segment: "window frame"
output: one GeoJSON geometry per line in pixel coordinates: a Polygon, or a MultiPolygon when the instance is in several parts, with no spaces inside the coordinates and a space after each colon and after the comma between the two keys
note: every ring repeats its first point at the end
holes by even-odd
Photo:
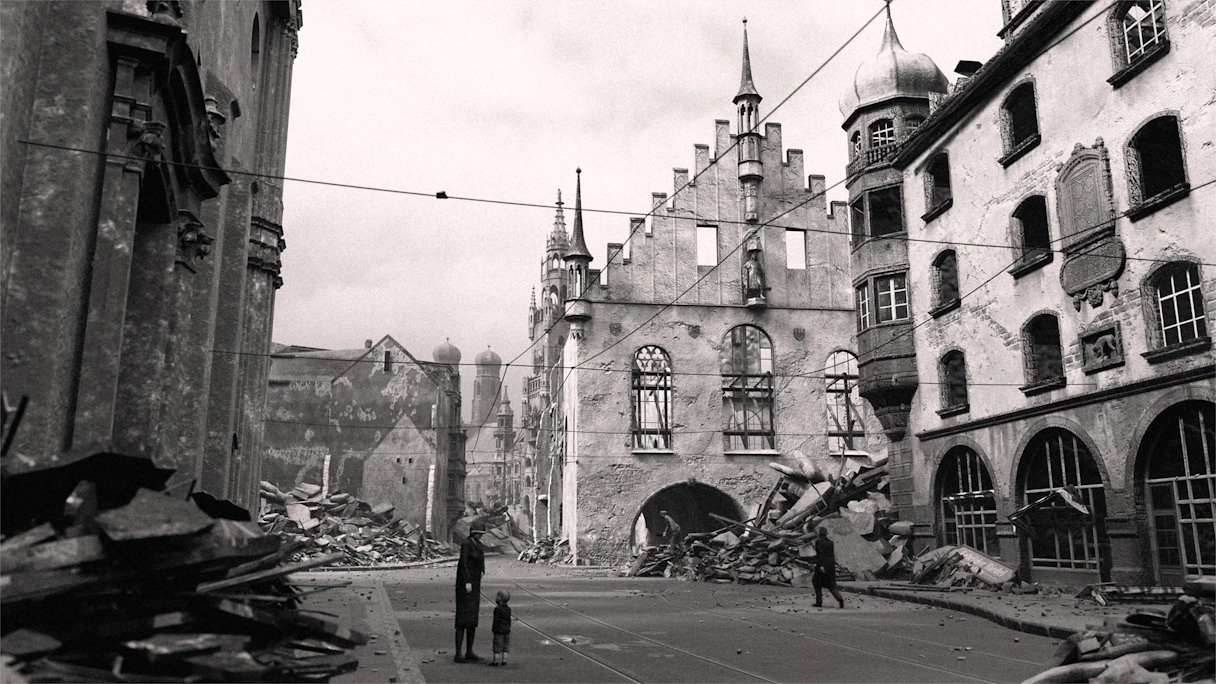
{"type": "Polygon", "coordinates": [[[994,558],[1000,558],[1000,548],[997,533],[997,520],[998,512],[995,490],[989,469],[977,452],[965,445],[951,447],[942,458],[937,467],[936,495],[939,518],[941,522],[940,535],[943,544],[953,544],[964,543],[994,558]],[[957,491],[946,491],[951,482],[947,474],[953,466],[954,482],[958,484],[957,491]]]}
{"type": "Polygon", "coordinates": [[[1116,89],[1122,86],[1170,51],[1169,33],[1166,21],[1164,0],[1138,0],[1118,3],[1110,12],[1107,25],[1115,71],[1107,80],[1116,89]],[[1146,4],[1149,8],[1146,16],[1135,22],[1134,26],[1138,28],[1144,25],[1146,20],[1156,16],[1159,20],[1152,22],[1155,34],[1150,42],[1141,42],[1138,53],[1134,54],[1128,39],[1129,27],[1127,17],[1130,10],[1146,4]]]}
{"type": "Polygon", "coordinates": [[[857,355],[850,351],[841,349],[833,352],[829,355],[824,367],[825,397],[829,421],[827,425],[828,453],[835,456],[843,456],[847,450],[856,449],[865,442],[865,429],[860,408],[862,405],[859,390],[859,376],[857,355]],[[840,410],[844,407],[844,423],[842,424],[840,410]],[[840,449],[832,448],[837,444],[843,445],[840,449]]]}
{"type": "Polygon", "coordinates": [[[927,223],[935,219],[951,207],[953,203],[952,186],[950,178],[949,157],[948,152],[942,151],[934,155],[927,166],[924,175],[926,212],[921,217],[923,221],[927,223]],[[943,186],[939,182],[943,174],[945,178],[944,197],[940,191],[943,186]],[[944,173],[934,170],[944,163],[944,173]]]}
{"type": "MultiPolygon", "coordinates": [[[[1203,289],[1203,277],[1201,267],[1198,263],[1188,260],[1178,260],[1165,263],[1154,269],[1144,280],[1141,291],[1145,317],[1148,351],[1141,355],[1151,363],[1155,363],[1208,350],[1211,346],[1210,314],[1203,289]],[[1161,285],[1167,278],[1172,284],[1179,272],[1186,272],[1187,288],[1183,291],[1191,294],[1191,319],[1186,322],[1191,323],[1195,336],[1172,343],[1168,341],[1168,328],[1183,325],[1176,316],[1173,324],[1167,324],[1161,301],[1161,285]],[[1201,325],[1194,325],[1197,320],[1201,325]]],[[[1174,290],[1170,300],[1175,303],[1174,314],[1178,313],[1176,304],[1180,293],[1174,290]]]]}
{"type": "Polygon", "coordinates": [[[937,411],[939,416],[946,417],[969,412],[969,393],[965,353],[959,349],[949,349],[939,359],[938,365],[940,388],[941,409],[937,411]],[[961,401],[955,401],[955,389],[961,387],[961,401]],[[959,364],[956,368],[952,368],[951,363],[952,359],[959,359],[959,364]]]}
{"type": "Polygon", "coordinates": [[[720,364],[722,378],[723,424],[723,453],[763,452],[770,453],[775,450],[773,363],[775,357],[771,339],[764,330],[755,325],[743,324],[732,327],[724,336],[720,364]],[[749,331],[754,331],[755,354],[748,353],[749,331]],[[741,347],[742,353],[735,353],[741,347]]]}
{"type": "Polygon", "coordinates": [[[1031,439],[1021,457],[1025,460],[1019,483],[1022,505],[1032,503],[1056,488],[1069,487],[1073,490],[1075,498],[1089,509],[1090,513],[1078,520],[1073,509],[1065,506],[1047,506],[1036,511],[1036,516],[1047,523],[1037,525],[1039,534],[1035,540],[1023,535],[1029,547],[1027,555],[1031,568],[1047,568],[1085,570],[1102,573],[1104,561],[1101,550],[1106,540],[1104,521],[1106,512],[1105,487],[1098,460],[1083,440],[1075,434],[1062,428],[1046,428],[1031,439]],[[1032,476],[1037,472],[1040,458],[1047,465],[1045,487],[1030,488],[1032,476]],[[1052,556],[1042,554],[1048,542],[1053,542],[1052,556]],[[1080,554],[1074,541],[1081,539],[1080,554]],[[1053,438],[1056,451],[1052,452],[1053,438]]]}
{"type": "Polygon", "coordinates": [[[1063,352],[1063,334],[1060,327],[1060,317],[1054,311],[1044,311],[1033,315],[1022,328],[1023,364],[1026,383],[1020,390],[1028,396],[1065,386],[1067,373],[1063,352]],[[1049,318],[1054,322],[1055,330],[1054,348],[1058,366],[1058,373],[1048,374],[1043,370],[1044,362],[1042,351],[1050,340],[1040,340],[1035,329],[1037,324],[1049,318]]]}
{"type": "Polygon", "coordinates": [[[932,282],[933,286],[931,315],[937,317],[960,306],[961,302],[961,290],[958,272],[958,259],[956,249],[946,249],[939,253],[932,263],[932,282]],[[954,259],[953,277],[947,280],[944,275],[944,262],[948,259],[954,259]],[[943,285],[948,282],[952,284],[954,291],[954,296],[947,299],[942,292],[943,285]]]}
{"type": "Polygon", "coordinates": [[[1018,259],[1008,272],[1017,279],[1054,261],[1054,253],[1051,223],[1046,194],[1034,193],[1023,198],[1010,215],[1010,233],[1011,241],[1018,254],[1018,259]],[[1030,207],[1030,202],[1042,201],[1043,219],[1043,227],[1046,233],[1046,242],[1044,246],[1027,247],[1025,215],[1030,207]]]}
{"type": "Polygon", "coordinates": [[[868,133],[869,149],[874,150],[894,145],[896,141],[895,128],[895,122],[893,118],[884,117],[870,123],[867,128],[868,133]]]}
{"type": "MultiPolygon", "coordinates": [[[[1142,122],[1128,138],[1124,150],[1128,187],[1128,219],[1135,222],[1189,195],[1190,189],[1185,150],[1185,143],[1182,133],[1179,112],[1167,111],[1158,113],[1142,122]],[[1167,119],[1173,120],[1173,131],[1176,135],[1178,167],[1167,171],[1177,173],[1180,180],[1147,196],[1145,189],[1146,181],[1145,156],[1141,146],[1147,143],[1146,138],[1150,132],[1149,127],[1167,119]]],[[[1153,154],[1147,157],[1153,160],[1160,159],[1161,155],[1153,154]]]]}
{"type": "Polygon", "coordinates": [[[1003,154],[997,161],[1006,168],[1040,143],[1042,131],[1039,122],[1036,85],[1033,79],[1025,79],[1012,87],[1000,105],[998,114],[999,128],[1002,134],[1003,154]],[[1033,125],[1033,131],[1024,136],[1018,137],[1018,130],[1026,115],[1017,113],[1017,105],[1028,102],[1033,125]]]}
{"type": "Polygon", "coordinates": [[[631,367],[631,441],[633,451],[670,452],[673,447],[672,410],[674,403],[674,381],[670,355],[663,348],[656,345],[645,345],[634,351],[631,367]],[[643,409],[652,405],[656,420],[649,420],[649,412],[643,409]],[[651,427],[652,422],[658,427],[651,427]],[[643,358],[645,352],[648,358],[643,358]]]}
{"type": "Polygon", "coordinates": [[[905,272],[877,276],[873,279],[874,285],[874,312],[876,324],[895,323],[910,319],[910,306],[907,277],[905,272]],[[891,283],[887,293],[890,298],[890,304],[885,307],[881,301],[884,294],[883,283],[891,283]],[[890,318],[884,318],[883,309],[890,309],[890,318]],[[896,279],[902,280],[902,284],[897,288],[896,279]],[[900,292],[903,296],[903,301],[899,303],[898,298],[900,292]],[[902,306],[902,315],[899,314],[902,306]]]}
{"type": "Polygon", "coordinates": [[[855,287],[855,299],[857,308],[858,324],[858,330],[864,330],[870,328],[873,324],[871,312],[871,307],[869,285],[869,281],[864,281],[855,287]]]}

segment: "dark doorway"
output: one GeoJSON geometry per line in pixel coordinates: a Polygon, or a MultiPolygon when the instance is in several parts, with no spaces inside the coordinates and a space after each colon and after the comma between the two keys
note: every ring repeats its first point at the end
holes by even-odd
{"type": "Polygon", "coordinates": [[[713,513],[734,520],[742,520],[742,512],[737,503],[727,494],[712,486],[695,482],[689,482],[670,486],[652,495],[643,505],[634,526],[632,544],[635,550],[643,546],[666,544],[669,540],[665,534],[668,525],[659,512],[665,510],[679,524],[683,533],[709,532],[722,528],[724,524],[708,514],[713,513]]]}

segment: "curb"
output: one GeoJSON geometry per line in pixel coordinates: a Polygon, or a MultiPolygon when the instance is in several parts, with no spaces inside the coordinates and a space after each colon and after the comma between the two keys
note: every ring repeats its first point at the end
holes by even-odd
{"type": "Polygon", "coordinates": [[[901,592],[872,587],[854,587],[841,582],[838,586],[841,590],[895,600],[929,605],[962,612],[986,619],[1011,630],[1056,639],[1066,639],[1074,634],[1076,630],[1043,623],[1017,619],[980,607],[939,597],[901,592]]]}
{"type": "Polygon", "coordinates": [[[410,563],[402,563],[366,566],[323,566],[311,568],[306,572],[348,572],[394,570],[436,566],[442,564],[458,562],[459,558],[454,556],[425,561],[410,563]]]}

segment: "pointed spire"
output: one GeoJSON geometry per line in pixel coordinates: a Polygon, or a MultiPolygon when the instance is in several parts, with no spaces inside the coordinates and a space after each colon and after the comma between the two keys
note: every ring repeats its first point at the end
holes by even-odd
{"type": "Polygon", "coordinates": [[[536,309],[536,289],[534,285],[531,289],[531,300],[530,304],[531,308],[536,309]]]}
{"type": "Polygon", "coordinates": [[[886,22],[882,44],[878,54],[897,51],[905,51],[894,28],[889,0],[885,6],[886,14],[886,22]]]}
{"type": "Polygon", "coordinates": [[[743,20],[744,30],[743,55],[741,83],[739,91],[733,101],[737,103],[739,99],[748,96],[755,97],[758,102],[761,98],[755,87],[752,75],[748,43],[747,28],[747,21],[745,17],[743,20]]]}
{"type": "Polygon", "coordinates": [[[556,209],[553,226],[548,241],[548,245],[551,249],[555,247],[564,249],[568,243],[569,237],[567,233],[563,207],[563,202],[561,198],[561,190],[558,189],[557,194],[556,209]]]}
{"type": "Polygon", "coordinates": [[[573,232],[571,240],[572,244],[570,251],[565,255],[565,259],[580,259],[589,262],[593,259],[586,245],[584,236],[581,201],[581,168],[577,168],[575,212],[573,232]]]}

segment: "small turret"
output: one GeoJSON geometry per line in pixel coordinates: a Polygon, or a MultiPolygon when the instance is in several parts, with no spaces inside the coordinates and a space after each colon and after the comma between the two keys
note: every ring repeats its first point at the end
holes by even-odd
{"type": "Polygon", "coordinates": [[[743,19],[744,37],[741,86],[733,101],[737,109],[738,173],[743,189],[745,219],[750,222],[758,221],[759,213],[758,200],[760,183],[764,180],[763,167],[760,155],[761,143],[761,135],[758,129],[760,120],[759,105],[762,99],[755,87],[752,75],[747,33],[747,20],[743,19]]]}
{"type": "Polygon", "coordinates": [[[564,319],[571,323],[571,337],[581,340],[583,323],[591,318],[590,303],[586,298],[586,291],[590,285],[588,278],[588,266],[593,258],[586,246],[581,208],[581,168],[577,169],[575,214],[571,248],[565,256],[564,261],[569,272],[569,288],[564,319]]]}

